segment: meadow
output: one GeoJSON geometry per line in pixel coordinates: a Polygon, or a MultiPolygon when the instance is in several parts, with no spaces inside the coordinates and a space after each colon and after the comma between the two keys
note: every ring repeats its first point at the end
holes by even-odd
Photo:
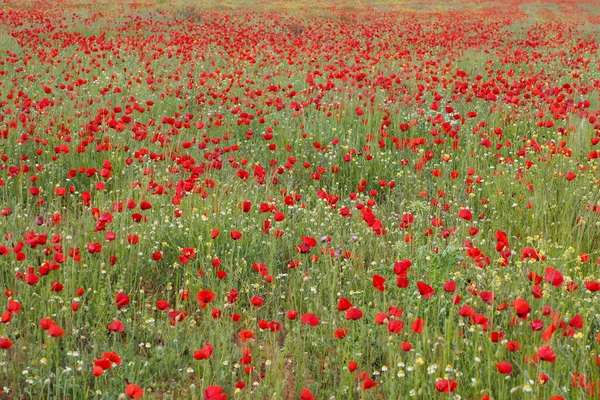
{"type": "Polygon", "coordinates": [[[0,399],[486,399],[577,399],[600,397],[600,97],[600,7],[593,1],[365,1],[203,1],[5,0],[0,6],[0,294],[0,399]]]}

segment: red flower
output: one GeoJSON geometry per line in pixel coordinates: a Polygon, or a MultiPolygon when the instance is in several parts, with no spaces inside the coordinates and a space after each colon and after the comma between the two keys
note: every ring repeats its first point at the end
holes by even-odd
{"type": "Polygon", "coordinates": [[[194,356],[193,354],[194,359],[198,360],[202,360],[210,358],[213,352],[214,347],[210,344],[206,344],[203,348],[204,349],[200,350],[194,351],[194,356]]]}
{"type": "Polygon", "coordinates": [[[399,320],[393,320],[388,323],[388,332],[392,333],[399,334],[401,333],[405,323],[399,320]]]}
{"type": "Polygon", "coordinates": [[[456,290],[456,282],[452,280],[445,283],[443,286],[444,291],[452,293],[453,292],[456,290]]]}
{"type": "Polygon", "coordinates": [[[374,274],[372,278],[372,282],[373,286],[374,287],[378,290],[382,292],[384,292],[386,288],[384,285],[386,279],[384,277],[377,274],[374,274]]]}
{"type": "Polygon", "coordinates": [[[544,280],[552,284],[552,286],[559,287],[564,283],[564,279],[561,273],[557,270],[553,268],[549,267],[547,268],[546,269],[546,274],[544,280]]]}
{"type": "Polygon", "coordinates": [[[64,335],[64,330],[61,328],[56,324],[55,324],[51,326],[47,331],[48,334],[53,337],[60,337],[64,335]]]}
{"type": "Polygon", "coordinates": [[[142,397],[144,393],[144,391],[141,387],[136,384],[133,384],[127,383],[126,390],[125,388],[125,393],[129,398],[138,399],[142,397]]]}
{"type": "Polygon", "coordinates": [[[547,362],[554,363],[556,359],[556,355],[553,349],[548,345],[543,345],[538,348],[538,349],[536,353],[536,356],[540,359],[547,362]]]}
{"type": "Polygon", "coordinates": [[[226,400],[227,398],[227,394],[223,393],[223,389],[219,386],[209,386],[204,392],[204,399],[207,400],[226,400]]]}
{"type": "Polygon", "coordinates": [[[121,321],[117,320],[115,320],[107,326],[108,330],[119,333],[124,331],[125,329],[124,325],[121,321]]]}
{"type": "Polygon", "coordinates": [[[241,332],[240,330],[239,336],[242,342],[246,342],[249,339],[254,339],[254,334],[252,331],[248,330],[242,330],[241,332]]]}
{"type": "Polygon", "coordinates": [[[0,337],[0,349],[8,349],[12,347],[12,343],[9,339],[0,337]]]}
{"type": "Polygon", "coordinates": [[[206,308],[206,306],[216,298],[215,294],[212,291],[208,290],[203,290],[199,292],[198,291],[197,298],[198,302],[201,304],[201,308],[206,308]]]}
{"type": "Polygon", "coordinates": [[[165,310],[169,308],[169,303],[166,301],[162,300],[158,300],[157,303],[157,309],[162,310],[160,311],[165,310]]]}
{"type": "Polygon", "coordinates": [[[467,209],[461,209],[459,212],[458,217],[467,221],[471,221],[472,219],[472,212],[467,209]]]}
{"type": "Polygon", "coordinates": [[[319,324],[319,320],[317,316],[315,314],[309,313],[307,313],[303,315],[301,319],[301,323],[313,326],[317,326],[319,324]]]}
{"type": "Polygon", "coordinates": [[[341,339],[345,337],[348,333],[348,329],[344,328],[338,328],[334,333],[334,338],[339,339],[341,339]]]}
{"type": "Polygon", "coordinates": [[[303,388],[300,395],[300,400],[316,400],[315,396],[312,393],[309,389],[305,388],[303,388]]]}
{"type": "Polygon", "coordinates": [[[348,320],[357,320],[361,318],[362,318],[363,314],[361,310],[355,307],[351,308],[346,312],[345,318],[348,320]]]}
{"type": "Polygon", "coordinates": [[[432,297],[434,295],[434,291],[432,287],[425,283],[420,281],[417,282],[417,287],[420,293],[423,297],[424,299],[428,299],[432,297]]]}
{"type": "Polygon", "coordinates": [[[519,342],[515,341],[511,341],[507,342],[505,346],[506,346],[507,350],[511,351],[512,352],[519,351],[521,347],[521,345],[519,342]]]}
{"type": "Polygon", "coordinates": [[[415,333],[419,334],[421,333],[425,322],[423,319],[417,318],[413,323],[411,326],[411,330],[415,333]]]}
{"type": "Polygon", "coordinates": [[[242,237],[242,233],[236,230],[232,230],[234,231],[231,231],[230,235],[233,240],[238,240],[242,237]]]}
{"type": "Polygon", "coordinates": [[[513,302],[512,307],[514,307],[516,313],[519,318],[523,319],[527,319],[527,316],[531,310],[530,306],[528,302],[521,298],[519,298],[513,302]]]}
{"type": "Polygon", "coordinates": [[[264,303],[264,299],[260,297],[255,296],[253,297],[252,297],[250,302],[251,302],[252,305],[258,307],[263,305],[264,303]]]}
{"type": "Polygon", "coordinates": [[[512,372],[513,368],[513,367],[510,363],[506,362],[499,362],[501,363],[497,363],[496,366],[499,372],[503,374],[508,375],[512,372]]]}
{"type": "Polygon", "coordinates": [[[443,379],[445,380],[438,380],[435,384],[436,389],[438,392],[445,393],[450,393],[455,391],[458,385],[456,381],[447,379],[443,379]]]}
{"type": "Polygon", "coordinates": [[[119,309],[124,307],[130,303],[130,300],[129,296],[121,292],[118,292],[116,295],[116,305],[119,309]]]}
{"type": "Polygon", "coordinates": [[[345,311],[352,307],[352,303],[347,299],[343,297],[339,299],[338,303],[337,310],[341,312],[341,311],[345,311]]]}

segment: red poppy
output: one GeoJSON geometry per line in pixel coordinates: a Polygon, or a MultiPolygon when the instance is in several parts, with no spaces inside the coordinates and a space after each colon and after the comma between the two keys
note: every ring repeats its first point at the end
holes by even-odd
{"type": "Polygon", "coordinates": [[[241,332],[240,330],[239,336],[242,342],[246,342],[249,339],[254,339],[254,334],[252,331],[248,330],[242,330],[241,332]]]}
{"type": "Polygon", "coordinates": [[[510,341],[505,344],[505,345],[508,351],[509,350],[511,352],[519,351],[521,349],[521,345],[519,342],[515,341],[510,341]]]}
{"type": "Polygon", "coordinates": [[[64,330],[61,328],[56,324],[55,324],[48,328],[47,332],[50,336],[55,337],[60,337],[64,335],[64,330]]]}
{"type": "Polygon", "coordinates": [[[230,237],[234,240],[238,240],[242,237],[242,233],[240,231],[234,230],[232,232],[231,230],[230,237]]]}
{"type": "Polygon", "coordinates": [[[317,316],[315,314],[309,313],[307,313],[303,315],[301,319],[301,323],[313,326],[317,326],[319,324],[319,320],[317,316]]]}
{"type": "Polygon", "coordinates": [[[564,279],[562,274],[557,270],[553,268],[547,266],[546,270],[546,274],[544,280],[552,284],[552,286],[559,287],[564,283],[564,279]]]}
{"type": "Polygon", "coordinates": [[[362,318],[363,314],[361,310],[355,307],[351,308],[346,312],[345,318],[348,320],[357,320],[362,318]]]}
{"type": "Polygon", "coordinates": [[[467,221],[471,221],[472,219],[472,212],[467,209],[461,209],[459,212],[458,217],[467,221]]]}
{"type": "Polygon", "coordinates": [[[553,349],[553,348],[548,345],[543,345],[538,348],[536,355],[540,360],[547,361],[547,362],[554,363],[556,359],[556,355],[553,349]]]}
{"type": "Polygon", "coordinates": [[[447,282],[443,285],[443,289],[444,291],[452,293],[453,292],[456,290],[456,282],[452,280],[447,282]]]}
{"type": "Polygon", "coordinates": [[[119,333],[124,331],[125,329],[124,325],[121,321],[117,320],[115,320],[107,326],[108,330],[110,331],[119,333]]]}
{"type": "Polygon", "coordinates": [[[528,314],[531,310],[531,308],[528,302],[521,298],[519,298],[512,303],[512,307],[514,307],[516,313],[519,318],[523,319],[527,319],[528,314]]]}
{"type": "Polygon", "coordinates": [[[422,332],[425,322],[423,319],[418,318],[412,323],[411,328],[411,330],[415,333],[419,334],[422,332]]]}
{"type": "Polygon", "coordinates": [[[309,389],[305,388],[303,388],[300,394],[300,400],[316,400],[316,398],[309,389]]]}
{"type": "Polygon", "coordinates": [[[455,380],[445,379],[441,380],[441,379],[435,383],[435,387],[438,392],[444,393],[448,393],[455,392],[456,388],[457,388],[458,384],[455,380]]]}
{"type": "Polygon", "coordinates": [[[133,384],[127,383],[125,391],[125,393],[129,398],[138,399],[142,397],[144,393],[144,391],[141,387],[136,384],[133,384]]]}
{"type": "Polygon", "coordinates": [[[386,279],[384,277],[377,274],[374,274],[372,278],[372,283],[375,288],[380,291],[383,292],[387,289],[386,288],[384,285],[386,279]]]}
{"type": "Polygon", "coordinates": [[[399,320],[393,320],[388,323],[388,332],[392,333],[399,334],[401,333],[405,323],[399,320]]]}
{"type": "Polygon", "coordinates": [[[501,374],[510,375],[513,369],[513,367],[510,363],[506,362],[503,361],[496,364],[497,369],[501,374]]]}
{"type": "Polygon", "coordinates": [[[583,327],[584,321],[582,317],[578,314],[577,314],[570,320],[569,325],[570,326],[576,329],[582,329],[583,327]]]}
{"type": "Polygon", "coordinates": [[[256,296],[253,296],[250,301],[253,306],[258,307],[263,305],[264,303],[264,299],[260,297],[256,296]]]}
{"type": "Polygon", "coordinates": [[[425,283],[420,281],[417,282],[417,287],[420,293],[423,297],[424,299],[428,299],[432,297],[434,295],[434,291],[432,287],[425,283]]]}
{"type": "Polygon", "coordinates": [[[116,304],[119,309],[124,307],[130,303],[130,297],[124,293],[122,292],[117,292],[116,297],[116,301],[115,299],[116,304]]]}
{"type": "Polygon", "coordinates": [[[348,335],[348,329],[344,328],[338,328],[334,333],[334,338],[339,339],[341,339],[348,335]]]}
{"type": "Polygon", "coordinates": [[[201,308],[204,308],[216,298],[215,294],[212,291],[208,290],[203,290],[197,293],[197,301],[201,304],[201,308]]]}
{"type": "Polygon", "coordinates": [[[345,311],[352,307],[352,303],[346,298],[343,297],[339,299],[338,303],[337,310],[341,312],[341,311],[345,311]]]}
{"type": "Polygon", "coordinates": [[[197,360],[202,360],[210,358],[213,352],[214,347],[210,344],[206,344],[201,350],[194,351],[193,357],[197,360]]]}
{"type": "Polygon", "coordinates": [[[208,386],[206,390],[204,392],[204,399],[207,400],[226,400],[227,398],[227,394],[223,393],[223,389],[219,386],[208,386]]]}
{"type": "Polygon", "coordinates": [[[12,343],[9,339],[1,337],[0,338],[0,349],[8,349],[12,347],[12,343]]]}

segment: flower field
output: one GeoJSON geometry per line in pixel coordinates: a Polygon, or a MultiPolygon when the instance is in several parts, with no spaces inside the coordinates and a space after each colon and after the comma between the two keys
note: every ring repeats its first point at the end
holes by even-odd
{"type": "Polygon", "coordinates": [[[580,399],[600,397],[600,7],[593,1],[349,1],[203,1],[5,0],[0,8],[0,399],[498,399],[580,399]]]}

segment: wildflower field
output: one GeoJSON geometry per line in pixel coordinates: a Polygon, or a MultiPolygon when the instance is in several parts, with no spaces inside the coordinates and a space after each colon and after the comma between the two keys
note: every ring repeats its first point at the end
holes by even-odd
{"type": "Polygon", "coordinates": [[[343,0],[326,1],[3,0],[0,13],[0,399],[465,399],[583,399],[600,397],[600,8],[595,1],[343,0]]]}

